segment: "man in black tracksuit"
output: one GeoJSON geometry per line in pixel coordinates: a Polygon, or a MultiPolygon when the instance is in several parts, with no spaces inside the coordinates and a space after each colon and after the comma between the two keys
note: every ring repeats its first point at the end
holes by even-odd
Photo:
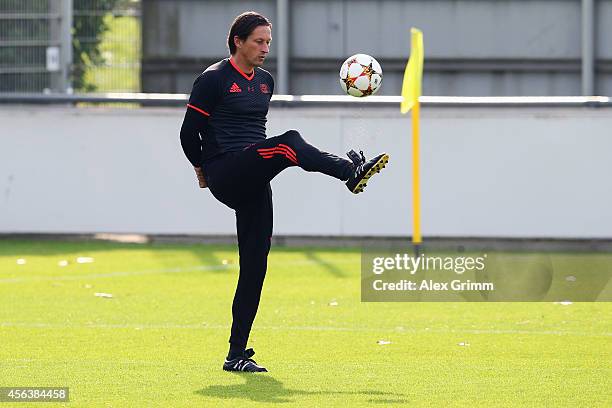
{"type": "Polygon", "coordinates": [[[348,153],[350,161],[319,150],[306,142],[296,130],[290,130],[279,136],[266,138],[266,118],[270,101],[274,88],[274,81],[270,73],[260,68],[268,52],[271,39],[271,24],[265,17],[252,11],[238,16],[232,25],[228,38],[228,45],[231,56],[210,66],[195,80],[180,134],[181,144],[188,159],[194,167],[201,188],[208,187],[215,198],[234,210],[236,214],[240,264],[240,273],[232,308],[233,320],[230,339],[230,350],[222,369],[229,371],[268,371],[251,360],[254,350],[245,348],[257,310],[267,266],[267,258],[270,248],[273,219],[272,197],[270,181],[283,170],[292,166],[298,166],[307,171],[320,172],[344,181],[351,192],[360,193],[370,177],[384,167],[388,160],[386,153],[368,161],[353,151],[348,153]]]}

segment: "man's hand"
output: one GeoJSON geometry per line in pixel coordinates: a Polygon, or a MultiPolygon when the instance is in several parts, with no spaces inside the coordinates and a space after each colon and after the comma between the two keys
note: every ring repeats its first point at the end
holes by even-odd
{"type": "Polygon", "coordinates": [[[194,169],[198,180],[199,186],[201,188],[206,188],[208,187],[205,179],[203,171],[201,167],[195,167],[194,165],[194,169]]]}

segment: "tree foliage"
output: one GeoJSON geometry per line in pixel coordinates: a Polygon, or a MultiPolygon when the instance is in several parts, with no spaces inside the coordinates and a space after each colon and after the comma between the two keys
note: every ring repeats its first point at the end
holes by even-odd
{"type": "MultiPolygon", "coordinates": [[[[11,69],[10,73],[3,74],[0,84],[0,91],[9,92],[40,92],[49,86],[49,76],[45,72],[27,71],[33,67],[44,67],[46,63],[46,45],[48,41],[58,41],[50,38],[50,24],[47,18],[12,19],[4,19],[0,25],[0,40],[13,42],[17,45],[0,46],[0,68],[11,69]],[[36,44],[20,45],[16,44],[23,40],[40,42],[36,44]]],[[[132,0],[73,0],[73,55],[71,79],[73,88],[81,92],[94,91],[96,86],[86,82],[85,73],[88,67],[105,63],[98,46],[108,28],[104,18],[117,7],[127,7],[132,0]]],[[[59,0],[1,0],[0,5],[0,13],[17,13],[46,15],[51,12],[50,2],[59,0]]]]}
{"type": "Polygon", "coordinates": [[[73,20],[73,63],[72,78],[73,88],[82,92],[86,92],[95,91],[95,86],[85,81],[85,72],[88,66],[103,64],[104,60],[99,48],[103,35],[108,29],[107,25],[104,18],[109,13],[122,1],[120,0],[73,0],[73,7],[74,11],[73,20]]]}

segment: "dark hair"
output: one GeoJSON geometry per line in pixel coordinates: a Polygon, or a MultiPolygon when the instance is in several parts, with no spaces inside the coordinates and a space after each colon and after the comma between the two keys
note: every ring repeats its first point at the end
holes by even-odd
{"type": "Polygon", "coordinates": [[[257,26],[272,26],[271,22],[264,16],[253,11],[245,12],[237,16],[232,23],[228,36],[228,47],[231,55],[236,53],[236,47],[234,43],[234,36],[238,36],[241,40],[245,41],[257,26]]]}

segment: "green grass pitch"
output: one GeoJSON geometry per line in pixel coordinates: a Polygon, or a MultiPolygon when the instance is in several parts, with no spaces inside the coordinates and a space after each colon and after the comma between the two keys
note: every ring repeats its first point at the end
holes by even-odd
{"type": "Polygon", "coordinates": [[[285,406],[314,407],[404,406],[506,406],[612,407],[612,305],[608,303],[576,303],[569,305],[546,303],[360,303],[359,250],[274,248],[272,252],[261,304],[249,344],[258,352],[254,359],[271,371],[265,374],[237,374],[222,372],[221,365],[227,351],[232,299],[237,277],[237,251],[232,247],[196,245],[134,245],[100,242],[4,241],[0,241],[0,386],[70,386],[71,402],[65,406],[94,407],[190,407],[285,406]],[[93,263],[76,263],[76,257],[93,257],[93,263]],[[112,298],[98,297],[96,293],[112,294],[112,298]]]}

